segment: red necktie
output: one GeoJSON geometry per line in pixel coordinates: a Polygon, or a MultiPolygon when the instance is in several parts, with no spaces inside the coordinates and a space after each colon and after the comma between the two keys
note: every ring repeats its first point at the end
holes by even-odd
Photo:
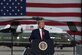
{"type": "Polygon", "coordinates": [[[42,28],[42,41],[44,38],[44,30],[42,28]]]}

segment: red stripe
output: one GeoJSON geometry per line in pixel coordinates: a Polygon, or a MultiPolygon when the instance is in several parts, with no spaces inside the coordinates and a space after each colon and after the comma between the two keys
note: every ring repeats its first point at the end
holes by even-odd
{"type": "Polygon", "coordinates": [[[47,13],[43,12],[27,12],[26,15],[29,16],[41,16],[54,17],[67,17],[65,16],[74,17],[80,17],[82,15],[79,13],[70,13],[72,12],[68,13],[51,13],[45,12],[47,13]]]}
{"type": "Polygon", "coordinates": [[[10,22],[0,22],[0,25],[5,25],[10,24],[10,22]]]}
{"type": "MultiPolygon", "coordinates": [[[[46,25],[57,26],[67,26],[69,25],[61,23],[55,22],[46,22],[45,21],[46,25]]],[[[79,22],[75,22],[73,23],[77,26],[80,26],[81,23],[79,22]]]]}
{"type": "Polygon", "coordinates": [[[54,8],[58,8],[67,7],[71,7],[69,8],[73,7],[71,8],[80,7],[81,7],[81,4],[80,3],[76,3],[64,4],[54,4],[42,3],[26,3],[26,6],[29,7],[43,7],[54,8]]]}
{"type": "Polygon", "coordinates": [[[80,31],[74,32],[70,31],[66,31],[70,34],[72,35],[76,34],[74,35],[81,35],[81,32],[80,31]]]}
{"type": "MultiPolygon", "coordinates": [[[[36,22],[32,21],[18,21],[22,24],[36,24],[36,22]]],[[[10,24],[10,22],[0,22],[0,25],[5,25],[10,24]]]]}
{"type": "MultiPolygon", "coordinates": [[[[67,24],[60,23],[56,22],[49,21],[44,23],[47,25],[56,26],[67,26],[67,24]]],[[[36,24],[38,22],[32,21],[18,21],[22,24],[36,24]]],[[[0,25],[5,25],[10,24],[10,22],[0,22],[0,25]]],[[[82,23],[78,22],[74,22],[74,24],[78,26],[79,25],[82,23]]]]}

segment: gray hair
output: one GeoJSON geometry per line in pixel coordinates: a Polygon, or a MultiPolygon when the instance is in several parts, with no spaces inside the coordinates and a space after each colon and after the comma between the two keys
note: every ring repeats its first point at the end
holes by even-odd
{"type": "Polygon", "coordinates": [[[42,22],[44,22],[44,20],[38,20],[37,23],[38,24],[42,22]]]}

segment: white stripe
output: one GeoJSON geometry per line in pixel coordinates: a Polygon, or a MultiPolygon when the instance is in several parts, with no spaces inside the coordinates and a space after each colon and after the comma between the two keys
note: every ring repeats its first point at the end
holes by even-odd
{"type": "Polygon", "coordinates": [[[64,12],[71,13],[69,12],[77,13],[81,13],[81,8],[38,8],[34,7],[36,8],[32,7],[27,7],[26,10],[28,12],[44,12],[53,13],[57,12],[55,13],[59,13],[63,12],[64,14],[64,12]]]}
{"type": "MultiPolygon", "coordinates": [[[[44,17],[44,16],[40,16],[43,17],[44,19],[53,20],[53,21],[69,22],[70,21],[70,22],[81,22],[81,17],[44,17]]],[[[0,17],[0,21],[6,21],[6,20],[18,19],[21,18],[22,19],[22,18],[27,18],[28,19],[28,18],[32,18],[33,16],[14,16],[12,17],[12,16],[11,17],[10,16],[9,17],[0,17]],[[11,18],[13,18],[11,19],[11,18]]]]}
{"type": "Polygon", "coordinates": [[[73,22],[81,22],[81,18],[79,17],[46,17],[48,18],[44,17],[46,19],[55,21],[68,22],[68,21],[73,22]]]}
{"type": "MultiPolygon", "coordinates": [[[[70,30],[68,26],[53,26],[56,27],[60,28],[66,31],[70,30]]],[[[75,27],[79,30],[77,31],[81,31],[81,27],[77,27],[79,26],[75,27]]],[[[7,25],[3,26],[4,25],[0,26],[0,30],[6,26],[7,25]]]]}
{"type": "Polygon", "coordinates": [[[36,3],[81,3],[81,0],[26,0],[26,2],[28,2],[31,3],[29,2],[36,3]]]}
{"type": "MultiPolygon", "coordinates": [[[[68,26],[54,26],[60,28],[66,31],[70,30],[68,26]]],[[[77,31],[81,31],[81,27],[76,27],[77,29],[77,31]]]]}

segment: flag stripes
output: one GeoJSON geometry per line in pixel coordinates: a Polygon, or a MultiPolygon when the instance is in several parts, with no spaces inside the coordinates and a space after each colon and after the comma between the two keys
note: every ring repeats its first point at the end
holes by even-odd
{"type": "MultiPolygon", "coordinates": [[[[55,21],[68,22],[75,22],[73,23],[77,26],[75,27],[79,30],[74,34],[79,35],[80,35],[81,31],[80,33],[81,29],[80,27],[81,23],[81,0],[26,0],[27,3],[26,4],[27,7],[26,10],[27,11],[26,16],[30,16],[30,17],[34,16],[38,16],[43,17],[46,19],[52,20],[54,21],[57,20],[55,21]]],[[[46,25],[50,25],[55,26],[61,28],[69,33],[71,33],[73,36],[73,32],[69,29],[67,24],[58,23],[54,22],[50,21],[52,22],[46,22],[46,25]]]]}
{"type": "Polygon", "coordinates": [[[27,12],[26,15],[29,16],[42,16],[46,17],[44,16],[51,17],[64,17],[68,16],[73,17],[80,17],[82,15],[79,13],[51,13],[45,12],[47,13],[43,12],[27,12]]]}
{"type": "Polygon", "coordinates": [[[38,7],[51,8],[77,8],[75,7],[80,8],[81,6],[81,4],[77,3],[72,3],[68,4],[70,3],[66,3],[62,4],[64,3],[60,4],[56,4],[44,3],[26,3],[26,6],[29,7],[38,7]]]}
{"type": "MultiPolygon", "coordinates": [[[[74,22],[74,24],[75,24],[77,29],[78,29],[76,33],[75,32],[76,36],[82,35],[80,34],[81,32],[81,27],[80,29],[81,21],[81,0],[26,0],[26,15],[24,16],[29,17],[37,16],[42,17],[45,19],[54,20],[52,21],[46,22],[46,25],[50,25],[55,26],[59,28],[61,28],[69,33],[73,35],[74,33],[69,29],[67,24],[59,23],[62,22],[74,22]],[[60,22],[58,23],[54,21],[56,21],[60,22]]],[[[20,21],[22,25],[23,24],[36,24],[36,22],[34,21],[24,21],[26,20],[22,21],[24,20],[20,21]]],[[[5,25],[11,23],[9,22],[0,22],[0,26],[1,25],[0,27],[3,27],[5,25]]],[[[0,21],[5,20],[9,19],[8,18],[8,16],[6,19],[1,17],[0,20],[0,21]]],[[[13,15],[12,17],[14,17],[13,15]]],[[[24,18],[23,16],[22,18],[24,18]]]]}

